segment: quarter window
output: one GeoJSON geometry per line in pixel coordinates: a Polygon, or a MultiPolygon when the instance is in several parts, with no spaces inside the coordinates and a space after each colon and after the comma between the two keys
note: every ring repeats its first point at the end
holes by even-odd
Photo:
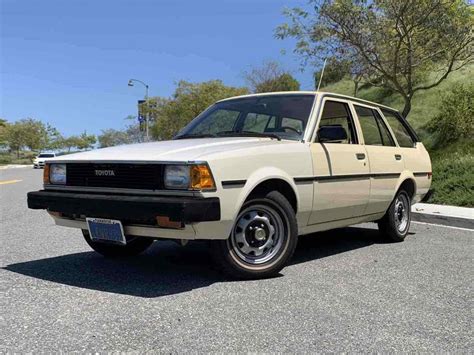
{"type": "Polygon", "coordinates": [[[342,127],[345,129],[348,139],[340,143],[351,144],[357,144],[357,140],[354,127],[353,121],[348,105],[345,103],[333,101],[326,101],[324,105],[323,111],[319,125],[319,129],[325,126],[332,126],[337,125],[342,127]]]}
{"type": "Polygon", "coordinates": [[[414,141],[411,136],[408,130],[397,115],[387,110],[382,110],[383,113],[387,121],[392,129],[400,147],[410,147],[410,148],[414,147],[414,141]]]}
{"type": "Polygon", "coordinates": [[[360,106],[354,105],[357,115],[358,115],[364,138],[365,143],[366,145],[389,146],[396,146],[387,127],[380,116],[377,111],[369,108],[360,106]]]}

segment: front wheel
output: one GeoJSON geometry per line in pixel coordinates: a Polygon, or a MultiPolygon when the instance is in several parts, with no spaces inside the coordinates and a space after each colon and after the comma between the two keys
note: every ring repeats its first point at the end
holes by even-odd
{"type": "Polygon", "coordinates": [[[244,204],[235,222],[230,237],[226,240],[212,241],[212,249],[214,257],[224,272],[234,278],[247,279],[254,279],[270,277],[276,275],[288,262],[292,256],[297,244],[297,224],[294,210],[286,198],[277,191],[272,191],[263,196],[253,198],[244,204]]]}
{"type": "Polygon", "coordinates": [[[145,251],[152,244],[154,240],[150,238],[140,237],[127,237],[127,245],[122,245],[112,244],[104,242],[100,242],[92,240],[89,234],[88,230],[82,230],[84,238],[87,243],[93,250],[106,257],[112,258],[123,257],[135,256],[145,251]]]}
{"type": "Polygon", "coordinates": [[[380,233],[386,240],[394,242],[400,242],[404,240],[408,233],[411,221],[411,207],[410,198],[407,192],[403,190],[400,190],[395,197],[385,215],[378,223],[380,233]]]}

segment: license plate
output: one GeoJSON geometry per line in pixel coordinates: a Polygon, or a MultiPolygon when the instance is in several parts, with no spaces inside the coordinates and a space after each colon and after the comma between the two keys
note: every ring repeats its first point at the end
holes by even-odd
{"type": "Polygon", "coordinates": [[[100,218],[86,218],[90,236],[92,240],[96,241],[100,241],[126,245],[126,240],[121,222],[117,220],[104,219],[100,218]]]}

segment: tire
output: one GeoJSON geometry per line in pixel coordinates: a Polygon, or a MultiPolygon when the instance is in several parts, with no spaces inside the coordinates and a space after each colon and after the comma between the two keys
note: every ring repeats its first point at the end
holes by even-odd
{"type": "Polygon", "coordinates": [[[236,220],[229,238],[224,240],[211,241],[211,247],[212,255],[223,272],[232,278],[241,279],[258,279],[271,277],[276,275],[287,265],[295,250],[297,244],[298,228],[294,210],[286,198],[277,191],[272,191],[262,196],[253,198],[244,204],[236,220]]]}
{"type": "Polygon", "coordinates": [[[392,242],[403,242],[409,231],[411,220],[411,200],[408,194],[404,189],[397,192],[397,193],[389,208],[383,218],[378,223],[380,233],[385,240],[392,242]]]}
{"type": "Polygon", "coordinates": [[[120,245],[112,244],[101,242],[93,241],[90,237],[88,230],[82,230],[83,235],[86,242],[92,249],[105,257],[111,258],[115,258],[135,256],[141,253],[151,246],[154,240],[150,238],[140,237],[127,237],[127,245],[120,245]]]}

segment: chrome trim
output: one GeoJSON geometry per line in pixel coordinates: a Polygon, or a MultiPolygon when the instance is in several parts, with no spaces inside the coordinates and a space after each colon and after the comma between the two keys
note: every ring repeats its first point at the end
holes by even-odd
{"type": "Polygon", "coordinates": [[[97,187],[75,186],[65,186],[49,184],[45,184],[44,187],[45,190],[56,191],[68,191],[91,192],[112,193],[116,194],[141,195],[152,195],[175,196],[204,197],[200,191],[172,190],[155,190],[133,189],[112,188],[104,187],[97,187]]]}

